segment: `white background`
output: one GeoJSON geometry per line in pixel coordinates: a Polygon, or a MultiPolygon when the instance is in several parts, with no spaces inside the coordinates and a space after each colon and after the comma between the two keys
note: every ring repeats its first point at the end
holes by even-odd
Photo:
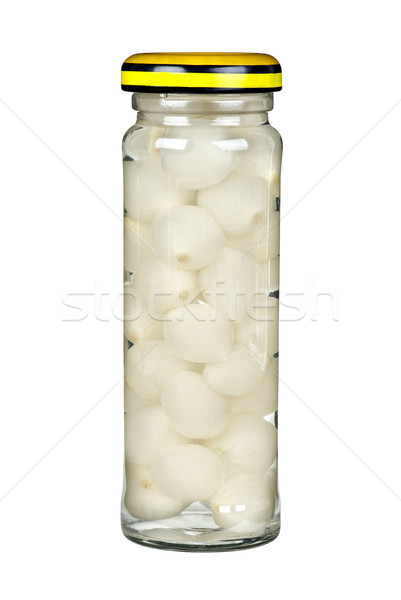
{"type": "Polygon", "coordinates": [[[399,599],[401,501],[400,370],[400,145],[401,105],[399,19],[397,2],[368,0],[249,2],[133,2],[10,0],[4,5],[1,26],[0,130],[1,134],[1,342],[2,354],[0,442],[1,597],[5,599],[216,598],[399,599]],[[112,313],[113,298],[119,293],[122,276],[122,188],[120,140],[134,120],[129,95],[120,90],[120,65],[129,54],[149,51],[248,51],[273,53],[282,63],[284,89],[276,96],[271,121],[284,138],[281,273],[282,295],[299,310],[284,309],[280,335],[280,484],[282,499],[282,531],[275,543],[243,552],[199,555],[147,549],[129,542],[120,533],[119,508],[122,477],[122,328],[112,313]],[[88,294],[73,298],[82,310],[66,307],[70,294],[88,294]]]}

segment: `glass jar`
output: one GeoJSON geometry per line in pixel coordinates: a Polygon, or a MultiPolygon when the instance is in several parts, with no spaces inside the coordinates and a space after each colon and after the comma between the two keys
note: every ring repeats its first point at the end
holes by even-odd
{"type": "Polygon", "coordinates": [[[122,530],[129,540],[166,549],[205,551],[242,548],[270,542],[279,534],[280,516],[277,475],[278,305],[280,178],[282,146],[280,135],[269,123],[268,113],[273,107],[273,91],[281,89],[281,67],[273,57],[255,54],[147,54],[131,56],[123,65],[122,89],[133,92],[133,108],[138,111],[136,122],[123,137],[124,193],[124,233],[125,478],[122,502],[122,530]]]}

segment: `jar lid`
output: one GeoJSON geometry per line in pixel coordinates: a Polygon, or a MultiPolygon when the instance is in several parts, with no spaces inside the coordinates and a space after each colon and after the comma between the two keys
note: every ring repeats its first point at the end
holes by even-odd
{"type": "Polygon", "coordinates": [[[177,93],[212,93],[217,91],[223,93],[233,93],[279,91],[282,87],[281,66],[275,58],[267,54],[255,53],[158,53],[148,54],[135,54],[126,59],[122,66],[122,90],[132,92],[177,93]]]}

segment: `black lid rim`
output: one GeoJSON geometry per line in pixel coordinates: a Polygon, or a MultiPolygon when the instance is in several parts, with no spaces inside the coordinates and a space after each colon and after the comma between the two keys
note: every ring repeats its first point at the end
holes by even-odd
{"type": "Polygon", "coordinates": [[[123,85],[121,87],[123,91],[131,92],[135,93],[136,92],[162,94],[170,93],[174,94],[178,93],[187,94],[235,94],[256,93],[277,92],[282,90],[282,87],[264,88],[238,88],[198,87],[180,87],[158,86],[147,86],[123,85]]]}
{"type": "Polygon", "coordinates": [[[269,65],[209,65],[173,64],[165,64],[149,63],[145,64],[139,63],[130,63],[124,62],[121,69],[122,71],[135,72],[172,73],[195,73],[232,74],[275,74],[283,72],[279,64],[269,65]]]}

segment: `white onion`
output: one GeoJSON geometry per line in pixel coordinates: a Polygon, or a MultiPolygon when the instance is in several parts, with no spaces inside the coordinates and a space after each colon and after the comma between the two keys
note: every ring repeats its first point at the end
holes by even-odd
{"type": "Polygon", "coordinates": [[[273,466],[266,471],[265,478],[266,482],[271,491],[277,496],[278,492],[278,474],[277,467],[273,466]]]}
{"type": "Polygon", "coordinates": [[[138,295],[142,302],[143,307],[147,307],[149,314],[153,317],[157,317],[175,307],[190,303],[197,295],[199,291],[197,272],[171,267],[156,258],[152,258],[142,265],[135,273],[133,279],[133,285],[138,295]]]}
{"type": "Polygon", "coordinates": [[[277,410],[278,381],[277,372],[277,360],[273,359],[267,366],[265,375],[256,389],[249,394],[233,397],[231,399],[233,412],[242,414],[246,413],[261,416],[269,415],[277,410]]]}
{"type": "Polygon", "coordinates": [[[127,413],[139,412],[141,410],[155,404],[158,400],[140,397],[137,393],[132,390],[125,384],[124,387],[124,412],[127,413]]]}
{"type": "Polygon", "coordinates": [[[223,358],[230,350],[233,344],[233,326],[224,316],[217,312],[209,305],[199,303],[188,305],[182,309],[178,308],[168,312],[164,326],[164,336],[166,344],[178,357],[197,363],[203,363],[215,361],[223,358]]]}
{"type": "Polygon", "coordinates": [[[231,416],[230,400],[210,389],[201,374],[183,370],[171,375],[164,383],[161,394],[161,404],[170,420],[179,433],[189,438],[196,439],[210,438],[219,434],[231,416]]]}
{"type": "Polygon", "coordinates": [[[144,342],[140,342],[131,347],[127,353],[125,363],[125,380],[129,388],[142,397],[157,400],[160,394],[162,385],[168,376],[180,370],[191,368],[191,363],[178,357],[170,351],[163,341],[159,340],[151,340],[144,342]]]}
{"type": "Polygon", "coordinates": [[[163,260],[175,266],[185,269],[197,270],[206,266],[216,258],[223,248],[225,241],[223,232],[208,212],[197,206],[178,206],[159,212],[152,224],[153,247],[157,255],[163,260]]]}
{"type": "Polygon", "coordinates": [[[269,206],[275,211],[280,208],[280,170],[276,171],[272,170],[268,177],[269,187],[269,206]]]}
{"type": "Polygon", "coordinates": [[[145,309],[143,309],[139,317],[134,319],[127,318],[124,323],[124,335],[130,342],[135,343],[139,341],[143,341],[161,339],[163,335],[163,323],[149,316],[145,309]]]}
{"type": "Polygon", "coordinates": [[[145,223],[151,223],[158,212],[169,207],[184,204],[195,202],[195,194],[190,191],[182,189],[175,180],[165,174],[161,168],[160,163],[157,159],[149,159],[142,161],[124,161],[124,205],[129,217],[145,223]]]}
{"type": "Polygon", "coordinates": [[[259,263],[265,262],[271,258],[277,257],[279,254],[280,226],[280,211],[271,210],[269,214],[269,221],[268,225],[259,229],[255,234],[253,243],[251,247],[252,248],[249,254],[259,263]]]}
{"type": "Polygon", "coordinates": [[[135,343],[139,341],[144,341],[163,338],[163,322],[150,316],[147,309],[137,297],[135,286],[131,283],[124,285],[124,335],[130,342],[135,343]]]}
{"type": "Polygon", "coordinates": [[[277,452],[277,431],[274,426],[262,418],[252,415],[234,415],[220,435],[204,442],[206,446],[217,453],[222,458],[226,472],[238,470],[255,473],[263,473],[273,462],[277,452]]]}
{"type": "Polygon", "coordinates": [[[129,413],[125,414],[125,459],[133,464],[145,466],[149,466],[155,458],[164,452],[177,445],[185,443],[187,439],[178,433],[169,420],[161,406],[157,405],[153,405],[142,409],[138,412],[129,413]]]}
{"type": "Polygon", "coordinates": [[[210,450],[200,445],[194,444],[185,444],[172,448],[157,458],[151,466],[151,475],[155,485],[160,491],[169,497],[188,503],[201,500],[214,494],[221,485],[223,477],[223,471],[220,459],[210,450]]]}
{"type": "MultiPolygon", "coordinates": [[[[256,293],[262,292],[268,296],[269,296],[271,292],[277,292],[279,289],[279,255],[266,261],[258,263],[259,268],[258,273],[258,288],[256,293]]],[[[243,238],[229,238],[238,240],[243,238]]],[[[244,249],[245,255],[248,251],[244,249]]],[[[242,250],[241,249],[238,245],[238,250],[242,250]]],[[[252,300],[250,302],[252,306],[252,300]]],[[[256,295],[256,300],[258,299],[256,295]]],[[[250,250],[249,246],[248,250],[250,250]]]]}
{"type": "Polygon", "coordinates": [[[128,512],[134,517],[145,520],[155,520],[168,518],[179,514],[187,505],[187,503],[167,497],[160,492],[154,485],[152,481],[149,468],[126,463],[126,487],[124,500],[124,504],[128,512]]]}
{"type": "Polygon", "coordinates": [[[257,263],[248,256],[244,256],[240,251],[229,248],[225,248],[216,261],[200,271],[199,278],[199,285],[207,302],[209,302],[230,320],[238,322],[246,318],[248,299],[259,286],[263,279],[263,275],[257,263]]]}
{"type": "Polygon", "coordinates": [[[150,226],[134,220],[129,217],[124,217],[124,268],[130,272],[134,272],[147,260],[155,256],[155,255],[152,249],[152,238],[150,226]]]}
{"type": "Polygon", "coordinates": [[[218,184],[200,191],[197,198],[199,206],[209,211],[226,235],[233,236],[253,236],[261,226],[267,224],[268,194],[268,181],[262,177],[240,175],[235,172],[218,184]]]}
{"type": "Polygon", "coordinates": [[[249,255],[253,248],[255,243],[255,235],[241,236],[232,236],[226,235],[226,245],[231,248],[241,251],[241,255],[249,255]]]}
{"type": "Polygon", "coordinates": [[[247,148],[238,152],[239,161],[237,171],[265,177],[268,179],[273,178],[276,173],[280,174],[282,153],[282,143],[280,135],[271,125],[263,125],[262,127],[256,128],[236,128],[235,133],[237,137],[243,137],[247,143],[247,148]]]}
{"type": "Polygon", "coordinates": [[[268,294],[275,292],[279,290],[279,256],[271,259],[264,263],[261,263],[260,266],[264,277],[263,288],[268,294]]]}
{"type": "Polygon", "coordinates": [[[249,348],[243,345],[236,345],[232,349],[224,358],[216,362],[210,363],[205,366],[204,373],[205,380],[212,389],[222,394],[230,396],[240,396],[250,393],[258,387],[264,376],[266,368],[266,364],[259,360],[257,356],[250,352],[249,348]]]}
{"type": "Polygon", "coordinates": [[[226,236],[226,244],[231,248],[241,251],[242,254],[253,258],[259,263],[264,263],[270,259],[277,259],[279,252],[280,213],[272,209],[269,213],[268,222],[265,220],[256,228],[253,234],[245,236],[226,236]]]}
{"type": "Polygon", "coordinates": [[[278,301],[274,298],[268,298],[262,295],[260,297],[256,294],[254,297],[254,302],[248,304],[249,314],[247,318],[240,323],[234,324],[235,338],[236,342],[246,345],[259,360],[266,364],[272,356],[278,352],[278,301]]]}
{"type": "Polygon", "coordinates": [[[144,160],[152,156],[156,157],[160,154],[160,150],[158,149],[156,144],[157,140],[163,136],[165,128],[161,127],[148,127],[135,128],[135,126],[124,136],[123,145],[123,154],[135,160],[144,160]]]}
{"type": "Polygon", "coordinates": [[[237,168],[237,172],[267,177],[271,168],[271,162],[273,155],[273,150],[274,144],[272,139],[260,128],[239,128],[236,132],[239,137],[242,134],[247,143],[247,148],[238,152],[239,162],[237,168]]]}
{"type": "Polygon", "coordinates": [[[210,502],[214,519],[217,525],[223,528],[241,533],[262,533],[269,523],[273,515],[275,506],[275,499],[274,495],[263,478],[243,473],[237,473],[228,476],[218,491],[212,498],[210,502]]]}
{"type": "Polygon", "coordinates": [[[162,144],[161,163],[165,172],[178,180],[183,188],[194,190],[200,190],[214,185],[226,177],[237,164],[237,154],[230,149],[229,133],[228,128],[216,127],[185,127],[175,126],[166,130],[165,138],[159,142],[162,144]]]}

